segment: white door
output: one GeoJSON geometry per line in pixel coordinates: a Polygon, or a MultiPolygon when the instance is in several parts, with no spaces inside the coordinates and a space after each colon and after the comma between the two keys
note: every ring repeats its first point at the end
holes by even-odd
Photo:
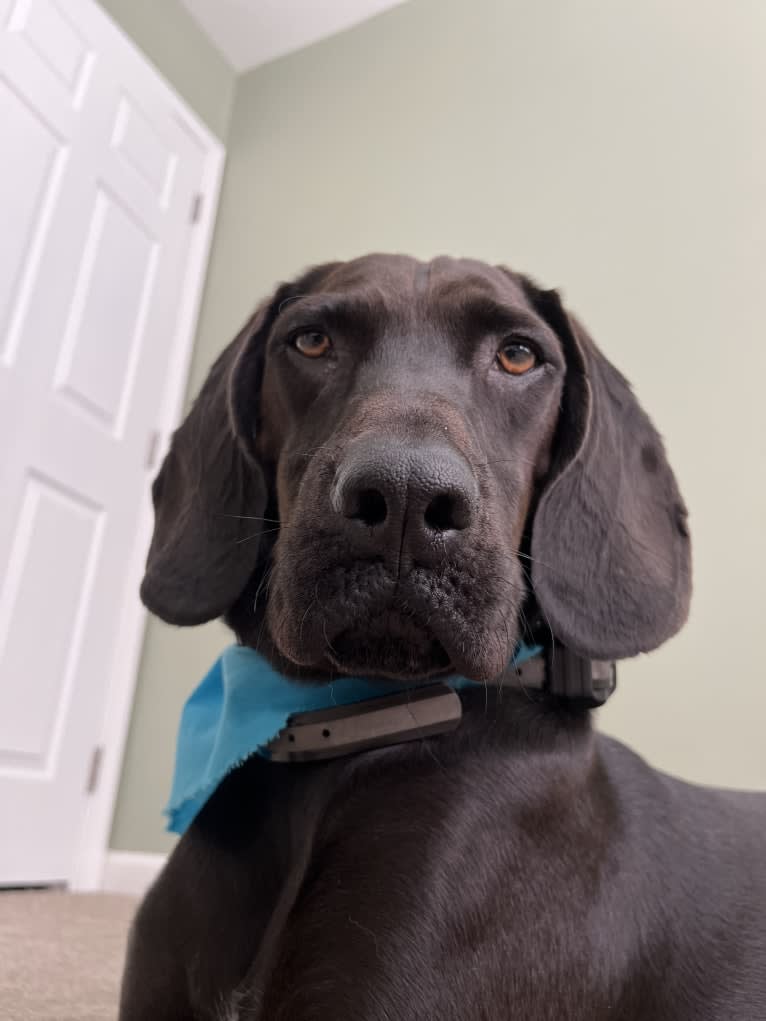
{"type": "Polygon", "coordinates": [[[166,391],[169,364],[184,316],[187,335],[192,331],[187,309],[202,281],[189,279],[194,219],[211,138],[179,114],[180,102],[92,0],[0,0],[0,699],[0,884],[66,881],[72,874],[87,805],[87,788],[126,602],[136,598],[125,586],[140,515],[144,515],[151,448],[166,391]]]}

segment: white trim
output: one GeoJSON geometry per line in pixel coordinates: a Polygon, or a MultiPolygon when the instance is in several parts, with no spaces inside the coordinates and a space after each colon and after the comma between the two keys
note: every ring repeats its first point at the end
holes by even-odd
{"type": "Polygon", "coordinates": [[[127,894],[142,897],[154,881],[166,863],[167,857],[162,854],[116,851],[109,851],[105,857],[101,889],[105,892],[127,894]]]}
{"type": "MultiPolygon", "coordinates": [[[[127,564],[125,592],[118,640],[109,674],[98,743],[103,749],[98,787],[90,797],[82,827],[78,853],[69,880],[69,887],[76,890],[96,890],[101,888],[107,862],[113,859],[108,844],[148,614],[137,597],[153,525],[153,516],[149,494],[149,482],[156,469],[147,470],[146,495],[140,515],[134,544],[127,564]]],[[[225,148],[178,95],[158,70],[150,65],[164,84],[177,117],[198,140],[206,155],[199,191],[203,197],[200,217],[193,232],[186,275],[179,302],[179,313],[157,425],[160,437],[157,456],[163,455],[182,413],[220,191],[225,157],[225,148]]],[[[115,22],[111,22],[144,64],[151,63],[115,22]]]]}

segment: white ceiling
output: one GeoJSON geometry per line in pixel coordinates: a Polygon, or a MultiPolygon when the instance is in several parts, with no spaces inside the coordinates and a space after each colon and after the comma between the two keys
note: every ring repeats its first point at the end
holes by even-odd
{"type": "Polygon", "coordinates": [[[405,0],[181,0],[185,7],[237,71],[243,71],[302,47],[347,28],[384,10],[398,5],[405,0]]]}

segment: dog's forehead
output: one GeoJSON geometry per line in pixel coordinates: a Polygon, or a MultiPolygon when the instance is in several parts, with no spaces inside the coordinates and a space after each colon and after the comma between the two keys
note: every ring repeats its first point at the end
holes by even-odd
{"type": "Polygon", "coordinates": [[[451,303],[462,303],[473,297],[483,297],[507,304],[530,308],[518,277],[509,270],[474,259],[439,256],[427,262],[401,255],[372,254],[335,265],[326,277],[319,281],[315,290],[367,294],[386,304],[396,306],[414,301],[435,305],[451,303]]]}

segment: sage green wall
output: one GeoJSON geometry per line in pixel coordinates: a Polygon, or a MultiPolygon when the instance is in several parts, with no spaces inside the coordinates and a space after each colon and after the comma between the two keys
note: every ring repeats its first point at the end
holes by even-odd
{"type": "Polygon", "coordinates": [[[100,4],[132,39],[216,135],[225,140],[236,81],[236,73],[191,16],[177,0],[97,0],[100,4]]]}
{"type": "MultiPolygon", "coordinates": [[[[766,507],[766,345],[763,341],[766,149],[763,115],[766,99],[766,6],[759,0],[725,4],[708,0],[512,0],[413,0],[369,22],[249,74],[238,82],[229,135],[227,171],[192,381],[195,390],[216,353],[271,284],[314,261],[376,250],[468,254],[529,270],[548,285],[560,285],[604,349],[628,376],[665,436],[691,512],[697,587],[690,622],[681,635],[657,653],[623,665],[619,694],[602,714],[602,724],[662,767],[698,781],[766,787],[766,683],[761,653],[766,507]]],[[[145,651],[113,839],[115,847],[152,850],[168,846],[159,828],[159,809],[168,790],[176,726],[182,700],[227,639],[219,626],[181,632],[153,624],[145,651]]]]}

